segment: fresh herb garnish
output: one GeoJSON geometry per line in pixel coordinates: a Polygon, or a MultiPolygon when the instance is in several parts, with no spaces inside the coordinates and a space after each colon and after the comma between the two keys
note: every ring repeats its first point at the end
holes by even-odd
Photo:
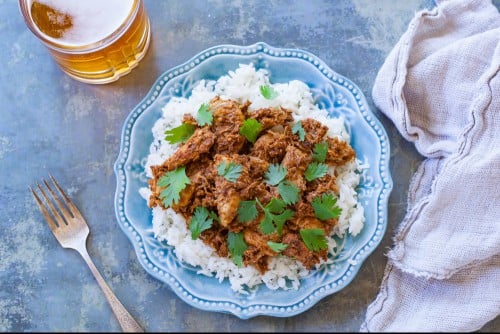
{"type": "Polygon", "coordinates": [[[239,177],[241,174],[242,170],[242,166],[233,162],[231,162],[227,163],[226,161],[222,161],[217,167],[217,169],[218,175],[222,176],[226,179],[231,182],[236,182],[236,181],[239,177]]]}
{"type": "Polygon", "coordinates": [[[276,198],[272,198],[266,206],[265,209],[267,209],[271,212],[275,213],[279,213],[283,211],[285,209],[286,205],[283,200],[276,198]]]}
{"type": "Polygon", "coordinates": [[[328,165],[327,165],[323,163],[313,162],[308,165],[304,175],[307,181],[311,181],[315,179],[320,178],[326,175],[328,171],[328,165]]]}
{"type": "Polygon", "coordinates": [[[323,229],[315,228],[305,229],[300,230],[300,234],[304,243],[309,250],[313,251],[317,251],[324,250],[328,248],[327,241],[325,236],[325,232],[323,229]]]}
{"type": "Polygon", "coordinates": [[[244,240],[243,236],[243,232],[235,233],[230,231],[228,234],[228,249],[232,259],[235,264],[239,267],[243,267],[243,253],[248,247],[244,240]]]}
{"type": "Polygon", "coordinates": [[[217,217],[215,213],[209,210],[204,207],[198,206],[195,210],[189,224],[189,228],[191,232],[191,236],[193,240],[196,240],[202,232],[208,229],[212,226],[213,222],[213,215],[217,217]]]}
{"type": "Polygon", "coordinates": [[[286,204],[295,204],[299,199],[299,195],[300,191],[297,186],[296,186],[291,182],[287,180],[284,180],[278,184],[278,191],[281,197],[286,204]]]}
{"type": "Polygon", "coordinates": [[[280,235],[282,234],[282,230],[284,225],[286,221],[290,219],[294,216],[294,212],[289,209],[285,209],[286,205],[283,200],[272,198],[271,201],[264,207],[257,199],[257,202],[263,211],[264,213],[264,218],[261,222],[259,226],[260,230],[265,234],[270,234],[276,231],[280,235]]]}
{"type": "Polygon", "coordinates": [[[276,230],[279,236],[280,235],[281,237],[282,233],[283,227],[287,220],[289,220],[293,218],[295,214],[295,212],[289,209],[286,209],[281,213],[273,217],[273,220],[276,226],[276,230]]]}
{"type": "Polygon", "coordinates": [[[239,131],[239,133],[252,143],[255,143],[257,137],[262,130],[262,126],[257,120],[250,118],[244,121],[239,131]]]}
{"type": "Polygon", "coordinates": [[[184,143],[191,137],[194,132],[196,128],[196,126],[188,123],[184,123],[179,126],[166,131],[165,132],[165,140],[171,144],[180,143],[184,143]]]}
{"type": "Polygon", "coordinates": [[[286,249],[288,246],[288,244],[279,243],[270,241],[267,242],[268,245],[274,252],[279,253],[286,249]]]}
{"type": "Polygon", "coordinates": [[[273,215],[267,211],[264,211],[265,213],[264,219],[260,222],[259,227],[262,233],[267,234],[265,235],[271,234],[276,231],[276,226],[273,221],[273,215]]]}
{"type": "Polygon", "coordinates": [[[186,185],[190,184],[190,180],[185,173],[185,167],[181,166],[174,170],[168,172],[163,175],[158,181],[158,186],[164,188],[160,193],[160,198],[165,206],[165,207],[169,207],[174,203],[178,202],[180,198],[180,193],[186,186],[186,185]]]}
{"type": "Polygon", "coordinates": [[[208,211],[209,216],[214,220],[218,222],[220,222],[220,219],[214,211],[208,211]]]}
{"type": "Polygon", "coordinates": [[[304,141],[305,139],[305,130],[303,129],[301,121],[299,121],[295,123],[292,128],[292,132],[293,134],[297,134],[299,137],[300,141],[304,141]]]}
{"type": "Polygon", "coordinates": [[[269,167],[264,176],[264,179],[266,183],[272,186],[275,186],[279,184],[285,177],[287,173],[287,171],[285,167],[279,164],[270,164],[269,167]]]}
{"type": "Polygon", "coordinates": [[[278,187],[278,191],[283,200],[285,204],[295,204],[298,200],[300,191],[294,184],[287,180],[285,178],[287,174],[287,169],[283,166],[279,164],[270,164],[268,170],[264,175],[264,179],[267,184],[278,187]]]}
{"type": "Polygon", "coordinates": [[[240,203],[237,211],[238,215],[238,220],[243,223],[249,222],[253,220],[257,217],[258,213],[258,212],[255,199],[250,201],[241,201],[240,203]]]}
{"type": "Polygon", "coordinates": [[[328,149],[328,143],[326,142],[321,142],[316,144],[315,145],[313,151],[313,158],[315,161],[323,163],[325,160],[327,155],[328,149]]]}
{"type": "Polygon", "coordinates": [[[278,96],[278,93],[272,86],[268,85],[262,85],[259,87],[260,91],[260,92],[265,99],[269,100],[273,99],[278,96]]]}
{"type": "Polygon", "coordinates": [[[209,109],[209,105],[207,103],[203,103],[200,107],[197,112],[197,119],[198,125],[202,126],[207,125],[211,125],[213,121],[213,116],[209,109]]]}
{"type": "Polygon", "coordinates": [[[342,212],[341,208],[336,205],[338,199],[334,197],[332,193],[325,193],[320,196],[315,197],[312,201],[312,205],[315,213],[315,217],[321,220],[325,220],[333,218],[338,218],[342,212]]]}

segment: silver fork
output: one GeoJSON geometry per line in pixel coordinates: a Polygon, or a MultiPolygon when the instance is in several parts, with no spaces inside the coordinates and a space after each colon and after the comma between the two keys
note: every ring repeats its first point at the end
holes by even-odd
{"type": "Polygon", "coordinates": [[[42,200],[30,186],[30,189],[41,211],[54,235],[62,247],[77,250],[89,267],[102,290],[124,332],[144,332],[140,325],[138,324],[124,307],[109,287],[99,272],[88,254],[86,246],[86,241],[89,234],[89,229],[87,224],[80,212],[56,181],[54,177],[50,175],[52,182],[59,194],[56,193],[46,180],[42,181],[48,191],[47,193],[41,185],[37,183],[38,189],[46,203],[45,206],[42,200]]]}

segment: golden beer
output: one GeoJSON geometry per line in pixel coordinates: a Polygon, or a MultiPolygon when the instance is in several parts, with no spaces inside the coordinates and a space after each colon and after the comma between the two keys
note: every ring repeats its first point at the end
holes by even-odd
{"type": "Polygon", "coordinates": [[[144,56],[147,51],[150,40],[150,23],[142,0],[19,0],[21,11],[29,28],[46,46],[61,69],[75,79],[88,83],[102,84],[111,82],[130,72],[144,56]]]}

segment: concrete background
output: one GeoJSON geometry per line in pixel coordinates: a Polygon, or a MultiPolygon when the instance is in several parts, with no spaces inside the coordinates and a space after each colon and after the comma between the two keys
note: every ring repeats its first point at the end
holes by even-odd
{"type": "MultiPolygon", "coordinates": [[[[15,0],[0,0],[0,65],[0,259],[0,331],[120,331],[119,326],[93,276],[77,253],[60,247],[49,230],[34,202],[28,187],[51,173],[57,178],[79,207],[90,225],[89,252],[98,268],[120,300],[147,331],[192,332],[268,331],[307,332],[358,331],[367,307],[377,295],[386,262],[385,252],[391,245],[391,237],[405,213],[409,180],[422,158],[399,134],[393,125],[372,105],[371,90],[378,69],[417,11],[435,6],[431,0],[394,1],[390,0],[342,0],[224,1],[144,0],[152,25],[152,44],[141,64],[127,76],[114,83],[106,85],[89,85],[78,82],[63,74],[40,43],[25,26],[15,0]],[[258,317],[243,321],[231,315],[198,310],[181,301],[166,285],[148,275],[139,263],[131,244],[116,222],[114,207],[115,178],[112,167],[118,154],[122,127],[126,117],[141,100],[161,73],[185,61],[206,48],[221,44],[249,45],[259,41],[266,42],[272,46],[308,50],[323,60],[334,70],[349,78],[361,88],[373,110],[386,128],[391,142],[391,169],[394,185],[390,198],[387,232],[380,245],[365,262],[353,282],[339,292],[323,299],[306,312],[290,318],[258,317]]],[[[500,322],[499,317],[485,326],[481,331],[500,331],[500,322]]]]}

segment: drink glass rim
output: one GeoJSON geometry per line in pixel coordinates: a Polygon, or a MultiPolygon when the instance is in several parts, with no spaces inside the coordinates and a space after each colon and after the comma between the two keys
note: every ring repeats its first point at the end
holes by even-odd
{"type": "Polygon", "coordinates": [[[87,44],[77,45],[64,45],[66,44],[56,42],[55,39],[49,38],[43,33],[40,30],[33,20],[31,15],[30,6],[35,0],[19,0],[18,2],[21,13],[28,27],[31,31],[36,36],[48,47],[65,53],[84,53],[96,51],[110,44],[119,39],[132,23],[139,10],[142,0],[133,0],[132,6],[131,10],[124,21],[109,35],[95,42],[87,44]]]}

